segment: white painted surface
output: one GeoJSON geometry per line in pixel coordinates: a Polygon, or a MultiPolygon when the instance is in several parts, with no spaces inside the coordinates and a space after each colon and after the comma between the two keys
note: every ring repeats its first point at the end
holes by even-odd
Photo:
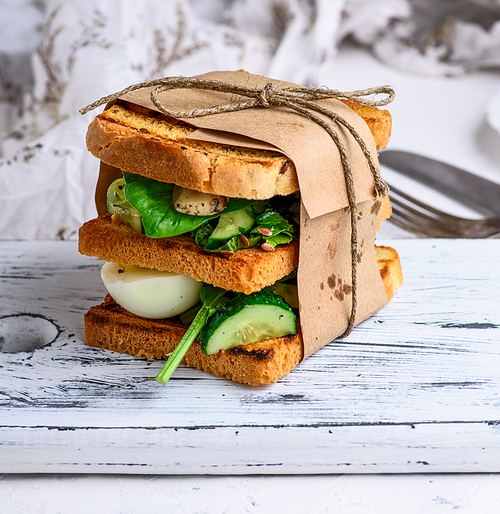
{"type": "Polygon", "coordinates": [[[119,476],[111,475],[89,476],[85,475],[45,476],[0,476],[0,506],[10,514],[90,514],[138,514],[155,512],[201,514],[306,514],[495,514],[500,512],[500,476],[487,474],[463,475],[383,475],[260,476],[119,476]]]}
{"type": "Polygon", "coordinates": [[[180,368],[165,388],[151,380],[163,364],[88,347],[83,342],[83,312],[104,297],[96,260],[79,255],[74,242],[0,242],[0,316],[24,313],[43,315],[61,330],[55,342],[31,352],[0,353],[0,473],[34,473],[256,474],[463,472],[500,472],[500,317],[498,285],[500,281],[500,240],[392,240],[401,255],[406,282],[389,305],[358,327],[347,339],[336,341],[310,357],[277,384],[253,389],[188,368],[180,368]]]}

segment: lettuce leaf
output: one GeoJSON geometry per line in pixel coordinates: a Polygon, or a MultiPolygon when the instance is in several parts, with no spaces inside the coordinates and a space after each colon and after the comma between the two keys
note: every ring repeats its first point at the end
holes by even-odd
{"type": "Polygon", "coordinates": [[[283,217],[280,213],[273,211],[267,211],[256,217],[256,226],[255,227],[250,234],[256,237],[259,233],[258,228],[268,228],[273,234],[269,236],[262,236],[266,243],[271,244],[274,248],[279,244],[285,244],[291,242],[294,236],[294,228],[292,224],[283,217]]]}
{"type": "Polygon", "coordinates": [[[245,244],[240,234],[234,236],[224,241],[216,240],[217,246],[214,245],[210,237],[215,227],[209,222],[199,227],[194,233],[195,242],[204,250],[208,252],[219,252],[222,250],[227,250],[235,252],[241,249],[259,246],[266,242],[274,247],[281,244],[287,244],[293,240],[296,231],[292,222],[287,221],[281,214],[269,209],[256,217],[254,227],[249,231],[245,233],[248,244],[245,244]],[[260,233],[257,228],[269,228],[273,234],[269,236],[260,233]]]}

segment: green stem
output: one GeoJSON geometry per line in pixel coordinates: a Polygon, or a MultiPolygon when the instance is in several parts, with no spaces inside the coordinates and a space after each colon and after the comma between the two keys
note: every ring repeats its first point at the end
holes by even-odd
{"type": "Polygon", "coordinates": [[[182,360],[184,356],[196,338],[206,322],[208,315],[208,309],[203,306],[199,311],[181,340],[170,356],[160,372],[156,377],[156,379],[159,383],[164,384],[168,381],[171,376],[182,360]]]}
{"type": "Polygon", "coordinates": [[[173,373],[180,363],[188,350],[206,323],[208,318],[212,313],[217,303],[226,291],[218,288],[214,288],[210,286],[205,286],[204,297],[202,297],[203,304],[186,332],[166,362],[162,369],[155,378],[160,383],[164,385],[169,380],[173,373]]]}

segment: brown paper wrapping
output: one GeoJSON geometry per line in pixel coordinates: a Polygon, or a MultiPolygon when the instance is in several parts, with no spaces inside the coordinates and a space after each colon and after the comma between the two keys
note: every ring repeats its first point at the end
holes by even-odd
{"type": "MultiPolygon", "coordinates": [[[[351,224],[343,170],[338,150],[333,140],[321,126],[288,108],[271,107],[250,109],[184,120],[200,129],[191,134],[189,138],[231,145],[275,150],[287,155],[296,167],[302,202],[301,211],[298,283],[300,322],[305,358],[343,333],[348,323],[351,310],[352,291],[351,282],[351,224]]],[[[359,213],[358,220],[358,276],[356,324],[370,316],[382,307],[387,300],[375,257],[374,246],[380,202],[376,196],[372,176],[365,158],[352,136],[340,125],[334,125],[346,148],[351,165],[359,213]]],[[[227,104],[240,98],[232,94],[192,89],[178,89],[159,94],[159,99],[166,108],[173,111],[181,111],[227,104]]],[[[371,132],[363,120],[339,100],[330,99],[317,102],[340,115],[355,128],[369,149],[373,158],[377,162],[377,153],[371,132]]],[[[270,81],[282,88],[293,85],[244,72],[212,72],[198,77],[257,87],[261,87],[270,81]]],[[[125,95],[122,99],[157,111],[150,99],[150,89],[142,89],[125,95]]],[[[103,174],[110,172],[103,169],[103,174]]]]}

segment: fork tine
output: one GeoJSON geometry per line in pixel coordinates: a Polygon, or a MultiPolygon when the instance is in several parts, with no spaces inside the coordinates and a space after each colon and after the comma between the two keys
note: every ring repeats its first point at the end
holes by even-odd
{"type": "Polygon", "coordinates": [[[472,237],[469,235],[471,225],[477,224],[477,220],[468,220],[445,213],[413,198],[391,186],[391,202],[393,210],[393,215],[391,218],[394,224],[413,233],[422,237],[456,238],[465,237],[472,237]]]}
{"type": "Polygon", "coordinates": [[[434,213],[439,217],[443,213],[412,198],[398,190],[390,185],[390,195],[393,213],[390,219],[396,225],[413,233],[422,237],[437,237],[441,238],[448,237],[455,237],[451,234],[449,225],[440,221],[439,218],[434,217],[421,210],[417,210],[412,206],[417,206],[425,211],[434,213]],[[402,201],[404,198],[406,202],[402,201]]]}
{"type": "Polygon", "coordinates": [[[436,228],[428,224],[423,224],[417,219],[400,210],[392,204],[392,214],[389,221],[403,229],[408,231],[421,237],[434,237],[438,238],[449,237],[449,233],[442,230],[443,229],[436,228]]]}
{"type": "Polygon", "coordinates": [[[417,200],[389,185],[393,214],[389,220],[395,224],[422,237],[461,238],[500,238],[500,218],[493,217],[481,219],[467,219],[448,214],[417,200]]]}
{"type": "Polygon", "coordinates": [[[409,211],[415,214],[424,216],[426,219],[439,220],[450,223],[455,223],[459,222],[464,221],[464,219],[444,212],[437,209],[414,198],[391,186],[390,187],[391,191],[409,202],[409,204],[402,204],[402,202],[398,202],[401,206],[405,208],[409,211]],[[426,215],[422,212],[414,209],[409,206],[410,203],[419,207],[425,211],[435,214],[437,218],[426,215]]]}

